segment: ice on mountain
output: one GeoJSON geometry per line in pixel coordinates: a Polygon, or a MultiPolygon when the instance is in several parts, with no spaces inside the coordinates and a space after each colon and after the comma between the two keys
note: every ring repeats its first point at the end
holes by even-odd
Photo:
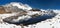
{"type": "Polygon", "coordinates": [[[16,2],[13,2],[4,6],[13,6],[14,7],[15,6],[19,8],[20,9],[27,10],[31,10],[33,8],[29,6],[29,5],[16,2]]]}

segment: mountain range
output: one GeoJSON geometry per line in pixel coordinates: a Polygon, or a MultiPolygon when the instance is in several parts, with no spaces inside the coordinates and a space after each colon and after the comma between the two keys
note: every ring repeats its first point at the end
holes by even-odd
{"type": "Polygon", "coordinates": [[[5,4],[5,5],[0,6],[0,17],[3,17],[1,19],[2,21],[10,24],[20,25],[20,24],[23,24],[25,27],[27,25],[35,24],[47,20],[47,19],[51,19],[54,18],[55,16],[58,15],[59,13],[57,13],[57,12],[60,12],[60,11],[57,11],[57,10],[51,10],[49,9],[49,10],[37,9],[37,8],[33,8],[26,4],[18,3],[18,2],[12,2],[13,3],[5,4]],[[56,11],[57,11],[57,12],[56,11]]]}

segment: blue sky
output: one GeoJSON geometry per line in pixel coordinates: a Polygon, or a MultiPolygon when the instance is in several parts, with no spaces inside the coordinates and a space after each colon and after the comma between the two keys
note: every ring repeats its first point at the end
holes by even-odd
{"type": "Polygon", "coordinates": [[[0,5],[1,5],[12,2],[20,2],[25,4],[25,3],[29,5],[34,8],[38,8],[45,9],[60,9],[60,0],[0,0],[0,5]]]}

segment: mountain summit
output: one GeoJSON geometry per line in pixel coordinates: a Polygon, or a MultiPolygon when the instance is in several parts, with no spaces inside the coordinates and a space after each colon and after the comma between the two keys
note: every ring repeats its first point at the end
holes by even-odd
{"type": "Polygon", "coordinates": [[[3,5],[9,7],[13,6],[14,7],[18,7],[19,9],[28,10],[32,9],[32,7],[28,6],[30,5],[19,3],[21,2],[12,2],[9,4],[3,5]]]}

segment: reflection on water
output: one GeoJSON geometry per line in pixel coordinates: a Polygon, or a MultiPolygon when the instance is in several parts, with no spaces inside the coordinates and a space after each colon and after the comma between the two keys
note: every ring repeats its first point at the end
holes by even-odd
{"type": "Polygon", "coordinates": [[[22,22],[20,22],[22,21],[18,22],[12,24],[17,24],[17,25],[21,23],[22,24],[26,25],[30,24],[34,24],[39,22],[44,21],[44,20],[53,18],[55,15],[42,15],[44,16],[39,16],[35,18],[30,18],[30,19],[26,21],[26,20],[22,22]]]}

